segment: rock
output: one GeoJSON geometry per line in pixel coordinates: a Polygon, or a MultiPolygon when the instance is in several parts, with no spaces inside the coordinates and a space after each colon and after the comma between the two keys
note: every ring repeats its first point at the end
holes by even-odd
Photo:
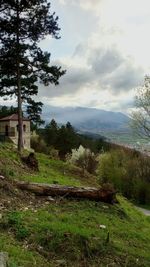
{"type": "Polygon", "coordinates": [[[2,175],[0,175],[0,179],[3,180],[6,178],[2,175]]]}
{"type": "Polygon", "coordinates": [[[47,199],[48,201],[53,202],[56,200],[50,196],[48,196],[47,199]]]}
{"type": "Polygon", "coordinates": [[[4,252],[0,252],[0,267],[7,267],[8,265],[8,253],[4,252]]]}
{"type": "Polygon", "coordinates": [[[106,229],[106,227],[107,226],[103,225],[98,226],[102,229],[106,229]]]}

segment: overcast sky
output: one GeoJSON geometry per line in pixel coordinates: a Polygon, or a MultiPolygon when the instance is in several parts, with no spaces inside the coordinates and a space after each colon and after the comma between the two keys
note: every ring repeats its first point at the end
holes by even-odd
{"type": "Polygon", "coordinates": [[[128,112],[132,107],[136,87],[143,83],[144,75],[149,74],[150,70],[150,0],[51,0],[51,10],[56,12],[59,17],[59,22],[61,39],[59,40],[48,38],[41,43],[42,48],[51,52],[51,58],[52,62],[62,66],[68,71],[65,76],[60,79],[60,85],[56,87],[51,86],[47,89],[40,85],[39,95],[38,98],[45,104],[59,106],[78,106],[98,108],[107,110],[128,112]]]}

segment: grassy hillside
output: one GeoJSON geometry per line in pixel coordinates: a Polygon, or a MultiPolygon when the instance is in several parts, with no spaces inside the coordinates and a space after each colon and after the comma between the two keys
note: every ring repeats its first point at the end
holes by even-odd
{"type": "MultiPolygon", "coordinates": [[[[1,174],[11,179],[15,179],[43,183],[58,183],[62,185],[73,185],[77,186],[82,185],[97,185],[95,177],[87,173],[83,176],[82,170],[77,167],[73,166],[69,163],[64,162],[59,160],[52,160],[49,156],[39,153],[35,154],[39,162],[39,172],[34,172],[26,167],[27,166],[22,163],[17,153],[15,148],[11,145],[7,144],[7,145],[0,143],[0,170],[1,174]]],[[[28,154],[24,151],[24,155],[28,154]]]]}
{"type": "Polygon", "coordinates": [[[150,266],[150,231],[150,217],[146,217],[138,211],[126,200],[122,196],[118,196],[119,203],[114,206],[87,200],[68,200],[61,198],[52,199],[41,197],[37,197],[31,194],[22,192],[16,189],[11,182],[14,179],[72,185],[91,185],[93,180],[93,185],[96,186],[96,178],[89,175],[83,178],[81,170],[63,162],[49,159],[46,155],[37,154],[40,164],[38,173],[32,172],[24,165],[21,162],[14,148],[8,145],[0,145],[0,172],[6,177],[5,181],[0,180],[0,215],[0,251],[6,251],[9,253],[10,263],[9,267],[29,267],[33,266],[48,267],[68,266],[77,267],[86,267],[127,266],[129,267],[136,266],[146,267],[150,266]]]}

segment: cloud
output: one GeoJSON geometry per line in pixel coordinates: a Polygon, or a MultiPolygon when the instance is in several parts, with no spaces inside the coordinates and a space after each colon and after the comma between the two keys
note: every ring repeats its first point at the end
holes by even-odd
{"type": "Polygon", "coordinates": [[[70,66],[70,64],[62,64],[59,61],[57,65],[63,65],[62,68],[67,70],[66,74],[60,78],[59,85],[57,86],[50,85],[48,88],[41,85],[39,87],[39,96],[55,97],[57,96],[68,95],[76,93],[81,90],[82,86],[85,86],[91,83],[93,79],[92,73],[90,69],[85,67],[74,66],[70,66]]]}
{"type": "Polygon", "coordinates": [[[131,64],[131,66],[128,62],[124,62],[124,64],[114,73],[109,77],[109,81],[111,85],[111,88],[114,93],[118,91],[129,91],[133,88],[137,87],[143,78],[144,74],[144,70],[140,67],[137,67],[131,64]]]}
{"type": "Polygon", "coordinates": [[[120,53],[115,49],[114,48],[106,50],[99,48],[101,49],[96,49],[93,51],[91,51],[91,56],[88,61],[92,66],[95,72],[99,75],[100,75],[113,72],[118,66],[122,63],[123,59],[120,53]]]}
{"type": "Polygon", "coordinates": [[[150,24],[150,4],[149,0],[142,0],[145,2],[139,3],[135,0],[131,1],[127,0],[123,1],[118,0],[114,1],[108,0],[59,0],[52,3],[57,3],[56,7],[59,5],[60,14],[59,15],[62,20],[63,30],[63,38],[59,46],[55,45],[53,50],[58,53],[59,63],[58,65],[62,65],[67,71],[66,75],[60,79],[60,85],[56,87],[52,86],[48,88],[41,87],[40,92],[40,96],[46,103],[55,105],[66,106],[84,106],[116,110],[126,110],[132,106],[133,101],[133,88],[137,87],[141,82],[145,74],[149,72],[149,61],[148,57],[150,42],[147,34],[150,24]]]}
{"type": "Polygon", "coordinates": [[[136,65],[134,61],[131,57],[127,56],[126,57],[122,55],[121,51],[117,50],[118,49],[113,47],[110,49],[111,48],[106,49],[102,48],[90,50],[91,55],[89,57],[88,61],[91,65],[96,78],[99,84],[99,88],[101,88],[109,90],[114,94],[124,91],[129,91],[134,87],[135,87],[140,83],[144,76],[144,69],[141,67],[136,65]]]}
{"type": "Polygon", "coordinates": [[[91,70],[86,68],[85,69],[83,68],[70,68],[72,69],[68,69],[68,73],[64,79],[63,81],[64,85],[69,83],[70,87],[74,85],[78,86],[79,89],[82,85],[85,85],[91,82],[92,80],[93,79],[91,70]]]}
{"type": "Polygon", "coordinates": [[[69,5],[78,6],[85,10],[94,9],[95,9],[100,5],[103,0],[59,0],[60,3],[64,5],[68,5],[69,3],[69,5]]]}
{"type": "Polygon", "coordinates": [[[53,63],[57,65],[62,65],[62,68],[67,70],[66,74],[60,79],[60,84],[56,87],[52,85],[48,89],[40,85],[39,96],[40,100],[48,104],[64,106],[77,106],[100,107],[109,110],[110,108],[114,110],[125,109],[125,104],[128,109],[128,100],[122,104],[122,98],[126,100],[126,93],[131,92],[134,87],[138,86],[142,79],[145,71],[142,68],[135,65],[133,60],[129,57],[124,57],[118,49],[113,47],[106,49],[102,48],[97,49],[93,48],[85,45],[78,45],[73,56],[67,59],[65,58],[53,63]],[[81,54],[83,50],[85,53],[81,54]]]}

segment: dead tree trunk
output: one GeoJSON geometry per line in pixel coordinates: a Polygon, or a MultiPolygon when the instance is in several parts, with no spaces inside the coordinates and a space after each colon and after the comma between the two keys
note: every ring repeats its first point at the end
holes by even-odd
{"type": "Polygon", "coordinates": [[[24,190],[30,191],[36,194],[36,195],[49,196],[61,196],[65,197],[82,198],[98,201],[100,201],[112,204],[116,202],[116,192],[114,189],[108,188],[98,188],[100,189],[89,187],[80,187],[66,186],[54,185],[46,184],[32,183],[20,182],[16,182],[18,188],[24,190]]]}

